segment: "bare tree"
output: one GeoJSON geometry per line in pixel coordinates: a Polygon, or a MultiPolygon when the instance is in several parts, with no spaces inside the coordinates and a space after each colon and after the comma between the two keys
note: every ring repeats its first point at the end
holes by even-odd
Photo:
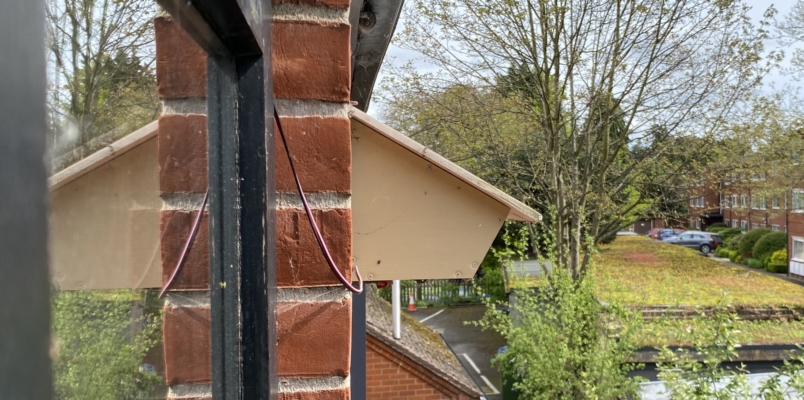
{"type": "Polygon", "coordinates": [[[159,104],[156,96],[154,66],[154,42],[152,20],[156,12],[155,2],[148,0],[50,0],[47,9],[49,68],[49,105],[54,136],[54,144],[63,148],[84,144],[95,138],[116,128],[126,132],[152,120],[157,115],[159,104]]]}
{"type": "MultiPolygon", "coordinates": [[[[646,205],[644,194],[634,188],[647,179],[664,179],[648,175],[670,159],[682,137],[703,146],[718,139],[719,129],[734,116],[735,107],[760,83],[762,76],[780,60],[776,53],[762,59],[767,19],[756,28],[745,14],[749,8],[739,1],[681,0],[675,1],[591,0],[414,0],[406,9],[405,30],[394,40],[398,46],[419,52],[435,72],[420,73],[410,65],[392,70],[384,92],[392,119],[405,120],[392,108],[407,102],[411,108],[441,105],[439,112],[450,117],[430,119],[440,130],[439,143],[462,142],[467,163],[486,167],[508,183],[521,198],[547,212],[558,264],[567,268],[575,279],[585,276],[590,260],[591,246],[623,223],[619,217],[646,205]],[[473,150],[491,156],[482,160],[472,160],[473,150]]],[[[406,120],[407,128],[427,130],[421,119],[406,120]]],[[[677,164],[670,173],[684,173],[677,164]]]]}

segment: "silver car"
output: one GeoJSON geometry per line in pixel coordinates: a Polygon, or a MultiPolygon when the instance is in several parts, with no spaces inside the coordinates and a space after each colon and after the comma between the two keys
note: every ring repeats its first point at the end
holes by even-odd
{"type": "Polygon", "coordinates": [[[663,242],[680,245],[686,247],[698,250],[705,254],[707,254],[723,244],[723,237],[716,233],[700,231],[687,231],[675,236],[668,237],[662,240],[663,242]]]}

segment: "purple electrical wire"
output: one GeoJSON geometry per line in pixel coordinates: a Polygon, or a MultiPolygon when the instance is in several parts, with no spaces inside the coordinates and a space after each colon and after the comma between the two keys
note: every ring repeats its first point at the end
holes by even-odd
{"type": "Polygon", "coordinates": [[[169,279],[163,287],[158,297],[158,298],[162,298],[165,293],[172,284],[182,267],[186,259],[189,249],[193,242],[199,227],[207,201],[209,190],[205,194],[188,238],[175,268],[169,279]]]}
{"type": "Polygon", "coordinates": [[[363,292],[363,281],[357,266],[353,266],[358,279],[358,288],[354,287],[349,280],[346,279],[337,267],[325,243],[305,195],[300,182],[286,138],[276,107],[274,107],[273,113],[284,145],[294,179],[309,221],[321,250],[331,270],[345,287],[352,292],[358,294],[363,292]]]}

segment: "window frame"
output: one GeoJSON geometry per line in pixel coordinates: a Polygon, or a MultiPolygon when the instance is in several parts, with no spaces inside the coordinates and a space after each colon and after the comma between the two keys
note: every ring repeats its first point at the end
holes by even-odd
{"type": "Polygon", "coordinates": [[[791,247],[790,259],[794,261],[804,262],[804,238],[796,236],[792,236],[791,247]],[[801,257],[797,257],[796,248],[796,244],[801,243],[801,257]]]}

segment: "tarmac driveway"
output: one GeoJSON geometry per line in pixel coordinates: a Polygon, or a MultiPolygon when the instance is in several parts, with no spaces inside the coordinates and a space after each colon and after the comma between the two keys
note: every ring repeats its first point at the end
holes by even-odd
{"type": "Polygon", "coordinates": [[[496,368],[492,366],[491,359],[496,355],[499,348],[505,345],[503,338],[495,332],[488,330],[483,331],[480,327],[465,324],[466,321],[476,321],[483,317],[486,309],[484,305],[439,309],[434,308],[422,309],[409,314],[427,326],[441,333],[447,343],[457,355],[459,360],[486,395],[489,400],[501,400],[502,396],[498,393],[502,390],[501,376],[496,368]]]}

